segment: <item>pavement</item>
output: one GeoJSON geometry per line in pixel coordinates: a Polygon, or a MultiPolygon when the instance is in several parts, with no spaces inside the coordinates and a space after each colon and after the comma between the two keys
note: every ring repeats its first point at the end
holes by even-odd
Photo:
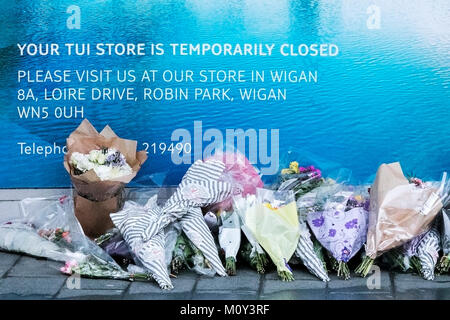
{"type": "MultiPolygon", "coordinates": [[[[15,254],[0,252],[0,299],[149,299],[153,300],[168,299],[196,299],[265,300],[269,299],[308,300],[314,299],[345,300],[380,300],[405,299],[450,300],[450,275],[440,275],[433,281],[427,281],[414,274],[401,274],[382,270],[367,278],[362,278],[352,275],[351,280],[342,280],[331,274],[331,282],[322,282],[309,273],[302,266],[293,266],[295,281],[282,283],[274,270],[262,275],[244,266],[238,267],[237,276],[211,278],[186,271],[173,278],[174,289],[170,291],[163,291],[153,282],[128,281],[78,278],[70,278],[60,273],[59,269],[62,263],[15,254]]],[[[26,197],[45,197],[71,193],[69,189],[2,189],[0,193],[0,222],[16,217],[20,214],[18,201],[26,197]]],[[[137,194],[132,191],[128,194],[131,198],[137,194]]],[[[157,192],[158,191],[148,191],[146,195],[157,192]]]]}

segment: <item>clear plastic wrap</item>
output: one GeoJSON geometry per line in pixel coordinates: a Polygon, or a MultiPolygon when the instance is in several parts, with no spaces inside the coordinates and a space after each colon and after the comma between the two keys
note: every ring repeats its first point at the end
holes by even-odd
{"type": "Polygon", "coordinates": [[[138,266],[142,267],[152,276],[162,289],[172,289],[173,286],[169,277],[165,256],[165,239],[164,230],[160,230],[150,240],[143,240],[143,235],[148,224],[157,220],[163,212],[157,205],[157,197],[156,195],[148,200],[147,204],[143,207],[131,201],[127,201],[121,211],[110,215],[113,222],[120,231],[122,235],[131,249],[134,259],[138,266]]]}
{"type": "Polygon", "coordinates": [[[287,281],[293,280],[292,272],[288,264],[297,246],[300,234],[299,229],[299,225],[294,195],[292,191],[276,191],[265,189],[257,189],[256,199],[255,204],[247,209],[245,213],[244,223],[258,242],[269,255],[276,266],[279,275],[282,280],[287,281]]]}
{"type": "Polygon", "coordinates": [[[229,275],[236,275],[236,259],[241,243],[241,224],[240,219],[238,215],[235,211],[231,210],[232,211],[225,212],[223,211],[220,216],[222,224],[219,229],[219,241],[220,247],[224,250],[225,254],[226,262],[226,270],[229,275]]]}
{"type": "Polygon", "coordinates": [[[252,268],[256,269],[258,273],[264,273],[266,267],[268,263],[268,259],[264,251],[256,239],[255,236],[245,223],[246,215],[247,210],[256,204],[256,195],[249,195],[246,197],[238,196],[233,197],[233,204],[234,212],[238,215],[240,219],[241,229],[244,234],[247,241],[241,241],[242,245],[242,248],[240,252],[243,259],[249,263],[252,268]]]}
{"type": "Polygon", "coordinates": [[[26,198],[20,202],[20,206],[22,217],[12,222],[7,223],[1,226],[0,239],[0,247],[4,250],[13,251],[54,260],[67,262],[65,266],[61,268],[61,272],[70,274],[74,272],[86,277],[101,277],[134,280],[134,275],[122,270],[118,264],[103,250],[88,238],[84,234],[80,224],[74,216],[72,199],[65,195],[45,198],[26,198]]]}
{"type": "Polygon", "coordinates": [[[445,188],[446,180],[446,174],[444,173],[442,181],[438,189],[427,183],[410,183],[403,174],[400,164],[397,162],[389,164],[382,164],[379,168],[374,182],[370,191],[370,204],[369,225],[367,237],[366,252],[367,256],[356,270],[357,274],[366,276],[370,270],[375,258],[388,250],[402,245],[417,236],[429,230],[436,216],[443,206],[443,200],[449,195],[445,188]]]}
{"type": "MultiPolygon", "coordinates": [[[[442,273],[449,272],[450,268],[450,209],[442,209],[440,223],[440,233],[441,243],[443,254],[437,267],[439,272],[442,273]]],[[[450,203],[445,205],[450,206],[450,203]]]]}
{"type": "Polygon", "coordinates": [[[145,241],[149,240],[158,232],[175,221],[179,221],[183,231],[192,242],[203,254],[219,275],[226,276],[226,272],[221,262],[211,233],[204,219],[201,208],[210,206],[220,202],[229,197],[232,193],[233,187],[228,183],[221,180],[225,168],[225,164],[218,160],[211,159],[206,161],[198,160],[189,168],[173,195],[167,200],[162,209],[162,215],[154,221],[151,221],[147,226],[143,236],[145,241]]]}
{"type": "Polygon", "coordinates": [[[434,271],[438,261],[440,248],[441,250],[440,236],[436,221],[432,227],[423,237],[420,241],[417,250],[417,257],[420,262],[420,273],[425,280],[434,280],[435,276],[435,272],[434,271]]]}
{"type": "Polygon", "coordinates": [[[363,187],[356,187],[340,184],[334,184],[322,194],[319,190],[318,194],[317,209],[307,214],[307,221],[316,238],[328,251],[337,262],[333,265],[337,266],[338,276],[348,279],[350,274],[347,263],[361,248],[366,240],[368,217],[368,196],[363,187]]]}

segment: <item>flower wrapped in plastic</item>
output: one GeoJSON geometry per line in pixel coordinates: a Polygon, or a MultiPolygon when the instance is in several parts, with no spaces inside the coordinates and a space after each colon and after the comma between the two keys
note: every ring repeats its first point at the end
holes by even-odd
{"type": "Polygon", "coordinates": [[[299,165],[298,161],[293,161],[289,163],[289,168],[282,169],[279,178],[279,183],[276,190],[281,191],[291,190],[294,192],[296,199],[303,195],[320,186],[324,181],[321,174],[321,170],[316,168],[313,165],[304,167],[299,165]]]}
{"type": "Polygon", "coordinates": [[[82,276],[134,280],[136,275],[123,271],[120,267],[110,256],[92,241],[85,236],[79,223],[74,215],[72,198],[66,196],[44,198],[26,198],[20,202],[22,217],[18,220],[6,223],[0,226],[0,249],[41,257],[66,263],[65,267],[61,268],[61,272],[68,273],[68,266],[77,266],[81,268],[78,273],[82,276]],[[91,270],[86,270],[84,266],[89,266],[91,270]]]}
{"type": "Polygon", "coordinates": [[[136,175],[147,158],[146,150],[137,152],[137,141],[119,138],[108,125],[99,133],[88,120],[84,119],[78,127],[69,136],[66,143],[67,152],[64,158],[64,167],[69,174],[74,188],[74,201],[75,215],[80,222],[86,235],[92,239],[100,236],[113,226],[109,214],[120,210],[124,202],[124,188],[136,175]]]}
{"type": "Polygon", "coordinates": [[[382,254],[381,258],[383,263],[391,270],[398,270],[404,272],[417,271],[419,274],[420,270],[420,262],[419,264],[412,258],[416,256],[418,246],[421,240],[425,234],[417,236],[407,242],[400,247],[396,247],[382,254]]]}
{"type": "Polygon", "coordinates": [[[147,226],[143,236],[146,242],[167,226],[178,220],[183,231],[193,244],[201,251],[217,273],[222,276],[227,276],[226,272],[220,260],[214,239],[204,219],[201,208],[210,206],[214,204],[219,203],[228,198],[233,193],[233,186],[229,183],[222,180],[225,164],[221,161],[213,159],[205,161],[198,160],[191,166],[183,177],[181,182],[174,194],[167,201],[163,206],[161,216],[155,221],[150,222],[147,226]]]}
{"type": "Polygon", "coordinates": [[[347,263],[361,248],[366,240],[368,217],[368,205],[367,198],[360,194],[356,193],[354,187],[336,184],[332,189],[331,195],[327,195],[326,199],[321,210],[308,213],[307,218],[308,223],[316,238],[328,251],[337,262],[335,266],[338,276],[349,280],[350,272],[347,263]]]}
{"type": "Polygon", "coordinates": [[[325,282],[330,280],[328,274],[322,251],[322,247],[317,240],[311,238],[311,234],[307,222],[307,217],[308,213],[316,211],[315,203],[318,189],[313,190],[299,197],[297,201],[297,208],[299,216],[300,235],[297,247],[294,253],[296,257],[300,259],[307,269],[314,275],[325,282]]]}
{"type": "Polygon", "coordinates": [[[298,241],[300,235],[298,218],[294,195],[292,191],[276,191],[264,189],[257,189],[255,204],[246,210],[243,222],[264,250],[266,251],[277,268],[278,275],[284,281],[289,281],[293,280],[293,275],[288,263],[297,247],[298,241]]]}
{"type": "Polygon", "coordinates": [[[213,277],[216,272],[211,266],[208,261],[204,256],[202,252],[191,242],[182,231],[178,236],[173,252],[173,257],[171,263],[171,269],[174,274],[178,274],[181,270],[186,269],[192,270],[198,274],[213,277]]]}
{"type": "Polygon", "coordinates": [[[417,248],[417,252],[416,256],[419,261],[420,267],[418,268],[420,273],[425,280],[434,280],[435,276],[435,269],[438,261],[440,249],[441,249],[440,236],[437,225],[437,223],[434,223],[431,229],[423,235],[418,244],[417,248]]]}
{"type": "MultiPolygon", "coordinates": [[[[234,212],[232,204],[232,196],[238,194],[244,197],[255,194],[257,188],[263,188],[263,183],[258,172],[255,168],[245,156],[239,152],[218,152],[209,158],[221,161],[226,165],[221,180],[233,186],[233,193],[223,201],[213,205],[208,208],[209,211],[215,213],[219,218],[220,223],[219,234],[219,242],[221,249],[225,252],[226,264],[226,270],[229,275],[236,275],[236,269],[237,254],[241,243],[241,225],[238,214],[234,212]]],[[[263,267],[259,265],[259,270],[263,271],[263,267]]]]}
{"type": "Polygon", "coordinates": [[[127,201],[121,211],[110,215],[114,224],[120,231],[123,237],[126,241],[135,257],[134,261],[144,268],[158,284],[163,289],[172,289],[173,287],[168,272],[165,257],[165,237],[164,230],[159,230],[158,233],[148,240],[143,239],[144,232],[149,223],[157,221],[163,212],[157,204],[157,196],[156,195],[148,200],[147,204],[143,207],[131,201],[127,201]]]}
{"type": "Polygon", "coordinates": [[[219,241],[220,247],[224,250],[226,262],[226,268],[228,275],[236,275],[236,259],[241,243],[241,224],[239,216],[234,210],[229,211],[222,211],[220,217],[221,221],[221,225],[219,228],[219,241]]]}
{"type": "MultiPolygon", "coordinates": [[[[437,267],[437,268],[440,273],[444,273],[449,272],[450,268],[450,209],[442,209],[442,212],[440,222],[440,231],[441,243],[443,254],[437,267]]],[[[450,206],[450,204],[446,205],[450,206]]]]}
{"type": "Polygon", "coordinates": [[[234,212],[239,216],[240,220],[241,229],[245,236],[245,241],[242,241],[241,244],[240,255],[242,256],[243,260],[247,262],[252,268],[257,270],[257,272],[261,274],[265,272],[265,269],[268,263],[268,259],[266,254],[256,239],[254,234],[248,227],[245,222],[246,216],[247,211],[256,204],[256,195],[249,195],[245,197],[239,195],[233,197],[233,204],[234,212]]]}
{"type": "Polygon", "coordinates": [[[411,183],[406,179],[398,162],[389,164],[382,164],[379,168],[374,182],[370,191],[370,210],[366,249],[366,256],[355,272],[362,276],[366,276],[369,272],[376,257],[391,249],[402,245],[417,236],[429,230],[436,216],[443,206],[442,200],[447,196],[444,190],[445,178],[438,189],[427,183],[419,184],[411,183]]]}

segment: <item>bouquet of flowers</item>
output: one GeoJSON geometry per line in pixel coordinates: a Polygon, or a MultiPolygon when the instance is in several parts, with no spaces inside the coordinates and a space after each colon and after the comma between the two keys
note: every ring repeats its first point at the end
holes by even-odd
{"type": "Polygon", "coordinates": [[[125,240],[130,247],[135,261],[143,267],[159,285],[163,289],[172,289],[173,287],[169,277],[165,257],[165,237],[164,230],[159,230],[158,233],[148,240],[143,239],[144,232],[149,223],[158,220],[162,213],[161,209],[157,204],[157,197],[156,195],[148,200],[147,204],[143,207],[131,201],[127,201],[121,211],[111,214],[111,218],[114,224],[120,231],[125,240]]]}
{"type": "Polygon", "coordinates": [[[177,239],[175,247],[173,253],[173,257],[171,263],[171,269],[174,274],[178,274],[181,270],[186,269],[192,270],[198,274],[203,275],[214,277],[215,271],[211,266],[208,261],[204,256],[202,252],[190,241],[182,231],[177,239]]]}
{"type": "Polygon", "coordinates": [[[232,195],[240,194],[245,197],[256,193],[256,188],[263,188],[263,183],[257,171],[245,156],[238,152],[221,152],[214,155],[208,159],[215,159],[221,161],[225,164],[225,168],[221,180],[228,183],[233,186],[233,193],[221,202],[213,205],[208,208],[209,212],[214,213],[219,217],[220,224],[219,231],[219,242],[221,249],[225,252],[226,264],[226,268],[228,275],[236,275],[236,258],[241,242],[241,223],[238,214],[234,212],[232,205],[232,195]]]}
{"type": "MultiPolygon", "coordinates": [[[[81,276],[115,278],[119,274],[121,279],[125,279],[123,272],[113,259],[92,241],[85,236],[73,213],[73,205],[70,197],[65,196],[53,198],[26,198],[19,203],[23,217],[17,221],[0,226],[0,248],[4,250],[22,253],[53,260],[66,262],[66,266],[84,266],[89,265],[92,272],[88,270],[80,271],[81,276]],[[99,270],[93,272],[94,268],[99,270]]],[[[68,270],[61,268],[63,272],[68,270]]]]}
{"type": "Polygon", "coordinates": [[[221,202],[229,197],[233,192],[233,185],[227,182],[223,181],[222,177],[224,173],[225,165],[221,160],[210,159],[205,161],[198,160],[188,169],[176,191],[167,201],[162,208],[162,213],[157,220],[149,223],[143,235],[144,241],[151,239],[155,234],[172,223],[179,222],[183,231],[192,242],[204,255],[209,262],[219,275],[223,276],[227,275],[218,255],[213,236],[207,226],[202,213],[202,208],[221,202]]]}
{"type": "Polygon", "coordinates": [[[406,179],[398,162],[397,163],[383,164],[379,167],[375,180],[370,191],[370,206],[369,223],[366,248],[366,256],[361,264],[355,271],[362,276],[366,276],[370,270],[375,258],[385,252],[391,249],[402,245],[413,238],[429,230],[434,219],[443,206],[442,200],[447,196],[444,190],[445,180],[444,178],[439,189],[434,188],[431,184],[424,183],[419,185],[415,183],[411,183],[406,179]]]}
{"type": "Polygon", "coordinates": [[[339,276],[345,279],[350,279],[350,272],[347,263],[361,248],[366,241],[368,213],[368,200],[360,194],[356,194],[353,187],[336,184],[333,185],[331,195],[326,192],[326,197],[319,199],[318,204],[320,210],[307,213],[307,221],[317,240],[330,252],[332,256],[337,262],[333,264],[339,276]]]}
{"type": "Polygon", "coordinates": [[[442,209],[440,228],[441,245],[443,251],[443,255],[437,267],[438,271],[441,273],[449,272],[450,266],[450,209],[442,209]]]}
{"type": "Polygon", "coordinates": [[[225,268],[226,268],[228,275],[236,275],[236,257],[240,247],[241,241],[241,226],[240,219],[237,213],[233,211],[226,212],[222,212],[220,216],[221,221],[221,225],[219,229],[219,241],[220,247],[224,250],[225,254],[226,264],[225,268]]]}
{"type": "Polygon", "coordinates": [[[233,197],[233,204],[234,212],[239,216],[240,220],[241,229],[244,234],[247,241],[244,241],[241,246],[240,254],[245,261],[253,268],[257,270],[257,272],[261,274],[265,272],[265,268],[268,263],[268,259],[266,254],[256,239],[255,236],[245,223],[246,215],[247,211],[255,205],[256,201],[256,195],[249,195],[246,197],[239,196],[233,197]]]}
{"type": "Polygon", "coordinates": [[[317,209],[315,205],[317,196],[317,191],[322,188],[317,188],[298,198],[297,202],[298,218],[300,226],[300,235],[294,255],[301,260],[307,269],[314,275],[323,281],[330,281],[325,260],[323,256],[322,247],[316,239],[311,239],[311,233],[307,224],[307,219],[308,213],[313,212],[317,209]]]}
{"type": "Polygon", "coordinates": [[[281,192],[264,189],[257,189],[256,199],[255,204],[246,210],[245,214],[244,223],[258,242],[269,255],[271,259],[277,268],[279,277],[284,281],[289,281],[293,280],[292,272],[288,264],[297,246],[298,240],[300,235],[298,218],[294,195],[292,191],[281,191],[281,192]]]}
{"type": "Polygon", "coordinates": [[[416,256],[419,261],[417,268],[419,272],[425,280],[434,280],[435,275],[434,272],[436,265],[438,261],[440,248],[440,237],[436,223],[434,223],[431,229],[426,233],[423,236],[418,243],[416,256]]]}
{"type": "Polygon", "coordinates": [[[137,142],[120,138],[107,125],[99,134],[88,120],[84,119],[77,129],[71,133],[67,139],[67,152],[64,159],[64,166],[70,176],[74,189],[74,202],[75,214],[81,224],[86,235],[93,239],[103,234],[109,229],[113,227],[109,214],[120,210],[124,202],[124,186],[134,178],[147,158],[146,151],[136,152],[137,142]]]}
{"type": "Polygon", "coordinates": [[[87,155],[79,152],[73,152],[70,158],[70,163],[74,170],[74,175],[80,175],[92,170],[94,171],[101,181],[111,180],[132,174],[132,169],[126,161],[126,157],[115,148],[106,148],[91,150],[87,155]]]}
{"type": "Polygon", "coordinates": [[[293,161],[289,163],[289,168],[282,169],[279,179],[280,180],[277,189],[278,191],[282,191],[291,190],[294,192],[296,199],[303,195],[320,186],[323,182],[320,170],[311,165],[306,167],[300,167],[297,161],[293,161]]]}
{"type": "Polygon", "coordinates": [[[401,246],[400,247],[396,247],[382,254],[382,261],[386,265],[392,270],[398,269],[403,272],[415,271],[420,272],[420,266],[413,258],[417,253],[417,249],[420,242],[424,235],[424,233],[410,240],[401,246]]]}
{"type": "Polygon", "coordinates": [[[0,225],[0,249],[6,251],[21,253],[33,256],[45,258],[57,261],[62,261],[73,260],[82,262],[86,259],[86,255],[79,252],[74,252],[66,248],[60,246],[56,243],[39,235],[39,233],[33,225],[25,222],[8,222],[0,225]]]}

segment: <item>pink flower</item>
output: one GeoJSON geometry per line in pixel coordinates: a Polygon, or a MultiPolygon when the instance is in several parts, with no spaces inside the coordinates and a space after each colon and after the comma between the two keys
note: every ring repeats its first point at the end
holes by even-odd
{"type": "Polygon", "coordinates": [[[60,271],[65,274],[69,274],[69,275],[73,273],[72,268],[76,267],[77,266],[77,262],[75,261],[67,261],[65,264],[65,266],[60,268],[60,271]]]}
{"type": "Polygon", "coordinates": [[[64,232],[63,231],[62,236],[66,242],[71,243],[71,239],[70,234],[67,230],[66,232],[64,232]]]}
{"type": "Polygon", "coordinates": [[[299,172],[303,172],[307,170],[306,169],[305,167],[299,167],[299,172]]]}

